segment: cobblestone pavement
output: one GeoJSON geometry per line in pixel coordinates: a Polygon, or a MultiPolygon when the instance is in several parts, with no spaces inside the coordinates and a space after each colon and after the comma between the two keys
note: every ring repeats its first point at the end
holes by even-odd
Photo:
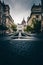
{"type": "Polygon", "coordinates": [[[33,40],[17,40],[11,39],[13,40],[6,40],[8,39],[4,40],[6,39],[1,39],[0,42],[0,65],[43,65],[43,40],[37,40],[39,41],[33,40]]]}

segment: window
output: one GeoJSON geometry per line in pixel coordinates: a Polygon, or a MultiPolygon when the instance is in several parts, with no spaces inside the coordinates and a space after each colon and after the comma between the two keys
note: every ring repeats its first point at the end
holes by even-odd
{"type": "Polygon", "coordinates": [[[36,15],[36,18],[39,18],[39,15],[36,15]]]}

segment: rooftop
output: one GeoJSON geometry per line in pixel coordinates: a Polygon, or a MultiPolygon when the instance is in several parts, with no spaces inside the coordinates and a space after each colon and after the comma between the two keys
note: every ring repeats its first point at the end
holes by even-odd
{"type": "Polygon", "coordinates": [[[31,7],[31,11],[33,9],[37,9],[41,8],[41,7],[40,3],[39,5],[33,4],[32,9],[31,7]]]}

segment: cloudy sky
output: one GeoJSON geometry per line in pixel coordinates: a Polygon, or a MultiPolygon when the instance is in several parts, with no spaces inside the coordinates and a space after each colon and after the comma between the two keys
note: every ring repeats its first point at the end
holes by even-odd
{"type": "Polygon", "coordinates": [[[10,7],[10,11],[12,18],[13,18],[15,23],[18,24],[16,23],[21,23],[22,19],[25,18],[23,19],[27,20],[27,18],[30,14],[32,5],[34,4],[32,3],[36,3],[36,4],[40,3],[40,0],[4,0],[7,5],[8,3],[10,7]]]}

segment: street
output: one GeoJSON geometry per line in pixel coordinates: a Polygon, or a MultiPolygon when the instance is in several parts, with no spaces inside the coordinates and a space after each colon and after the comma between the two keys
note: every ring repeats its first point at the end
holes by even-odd
{"type": "Polygon", "coordinates": [[[38,39],[40,40],[37,40],[36,38],[36,41],[34,37],[31,37],[30,39],[26,40],[27,39],[16,39],[16,40],[12,38],[10,37],[12,36],[7,36],[9,37],[4,37],[0,38],[0,65],[43,65],[43,40],[38,39]],[[31,38],[32,38],[33,38],[32,40],[31,38]]]}
{"type": "Polygon", "coordinates": [[[38,0],[40,1],[36,0],[0,0],[0,65],[43,65],[43,0],[38,0]]]}

